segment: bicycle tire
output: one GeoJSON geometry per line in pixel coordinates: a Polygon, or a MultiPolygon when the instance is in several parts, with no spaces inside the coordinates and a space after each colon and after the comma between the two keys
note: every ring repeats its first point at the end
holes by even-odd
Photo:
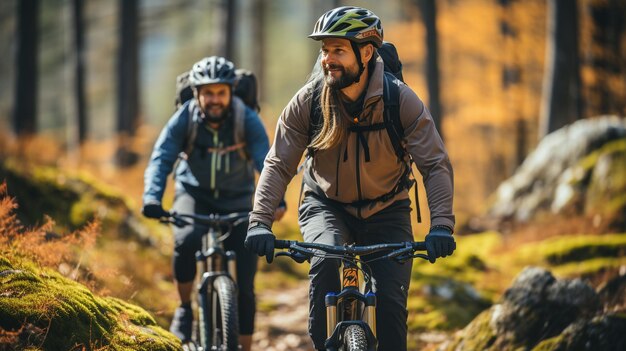
{"type": "Polygon", "coordinates": [[[239,336],[237,296],[236,286],[232,279],[226,276],[218,276],[213,283],[213,294],[212,298],[213,304],[213,312],[207,324],[208,330],[212,336],[211,341],[213,347],[207,350],[215,349],[225,351],[237,351],[239,348],[238,342],[239,336]]]}
{"type": "Polygon", "coordinates": [[[357,325],[350,325],[345,329],[344,334],[344,351],[368,351],[368,345],[366,335],[364,331],[361,326],[357,325]]]}

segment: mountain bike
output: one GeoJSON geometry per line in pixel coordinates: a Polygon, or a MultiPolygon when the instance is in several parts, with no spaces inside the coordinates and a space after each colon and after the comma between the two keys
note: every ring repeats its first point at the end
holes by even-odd
{"type": "Polygon", "coordinates": [[[376,296],[372,289],[371,270],[367,264],[377,260],[390,259],[402,263],[414,258],[428,259],[427,255],[414,252],[426,250],[425,242],[408,242],[381,244],[365,246],[346,245],[342,246],[335,246],[294,241],[276,240],[275,249],[288,249],[276,253],[276,257],[281,256],[288,256],[300,264],[314,257],[341,259],[343,264],[341,270],[341,291],[337,293],[333,292],[328,293],[325,298],[327,322],[327,338],[324,347],[329,351],[375,351],[377,346],[376,331],[376,296]],[[366,261],[361,259],[362,255],[388,251],[385,255],[366,261]],[[364,279],[362,284],[359,278],[359,271],[364,279]]]}
{"type": "Polygon", "coordinates": [[[174,213],[162,221],[181,227],[188,225],[199,226],[208,229],[202,238],[202,248],[196,254],[198,280],[196,289],[198,301],[197,312],[194,322],[194,331],[191,342],[183,346],[183,350],[196,351],[206,351],[210,350],[231,351],[239,349],[238,339],[239,335],[236,272],[236,255],[234,251],[225,251],[223,242],[230,234],[233,228],[248,220],[248,213],[241,212],[224,215],[216,214],[205,215],[174,213]]]}

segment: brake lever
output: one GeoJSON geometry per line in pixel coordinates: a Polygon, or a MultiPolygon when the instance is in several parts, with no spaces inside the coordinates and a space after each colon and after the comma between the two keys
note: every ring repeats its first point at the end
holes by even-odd
{"type": "Polygon", "coordinates": [[[183,228],[184,227],[191,224],[191,223],[181,218],[175,217],[170,221],[173,225],[174,225],[179,228],[183,228]]]}
{"type": "Polygon", "coordinates": [[[310,257],[301,253],[297,252],[287,251],[280,251],[275,254],[275,257],[284,256],[290,257],[292,259],[296,262],[298,263],[302,263],[307,260],[310,264],[310,257]]]}
{"type": "Polygon", "coordinates": [[[412,253],[412,248],[408,247],[405,248],[401,250],[394,251],[383,257],[386,259],[397,259],[406,255],[412,253]]]}
{"type": "Polygon", "coordinates": [[[421,258],[426,260],[430,260],[428,256],[424,254],[419,253],[417,254],[405,255],[399,256],[394,258],[394,260],[400,263],[404,263],[411,259],[416,258],[421,258]]]}

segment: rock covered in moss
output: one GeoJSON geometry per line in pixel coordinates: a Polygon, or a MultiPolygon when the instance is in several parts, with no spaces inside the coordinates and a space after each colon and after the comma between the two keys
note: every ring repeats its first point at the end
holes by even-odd
{"type": "Polygon", "coordinates": [[[602,306],[600,296],[587,284],[580,279],[568,280],[557,280],[550,272],[540,268],[527,268],[517,278],[504,295],[502,301],[481,314],[465,328],[453,342],[443,346],[442,350],[462,351],[467,350],[544,350],[622,350],[626,342],[626,336],[623,332],[626,321],[624,311],[608,311],[602,306]],[[608,345],[622,345],[619,349],[608,345]]]}
{"type": "Polygon", "coordinates": [[[488,212],[491,218],[501,221],[527,222],[535,218],[538,213],[545,212],[564,214],[584,214],[606,220],[608,226],[626,228],[626,224],[623,220],[626,210],[626,145],[626,119],[614,116],[606,116],[597,118],[580,120],[546,136],[525,160],[512,177],[501,184],[497,190],[488,212]]]}
{"type": "Polygon", "coordinates": [[[47,350],[101,349],[105,346],[107,350],[180,350],[180,342],[176,337],[158,326],[153,318],[143,309],[115,298],[94,296],[85,286],[68,279],[49,269],[41,269],[31,262],[27,261],[16,263],[0,256],[0,332],[1,338],[0,345],[10,350],[40,349],[47,350]]]}

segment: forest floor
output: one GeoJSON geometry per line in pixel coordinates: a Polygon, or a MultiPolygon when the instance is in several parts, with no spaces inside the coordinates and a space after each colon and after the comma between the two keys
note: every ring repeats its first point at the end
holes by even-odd
{"type": "Polygon", "coordinates": [[[302,281],[295,286],[279,290],[267,289],[257,292],[257,302],[270,308],[258,308],[256,316],[253,350],[278,351],[314,351],[307,329],[308,321],[308,281],[302,281]]]}

